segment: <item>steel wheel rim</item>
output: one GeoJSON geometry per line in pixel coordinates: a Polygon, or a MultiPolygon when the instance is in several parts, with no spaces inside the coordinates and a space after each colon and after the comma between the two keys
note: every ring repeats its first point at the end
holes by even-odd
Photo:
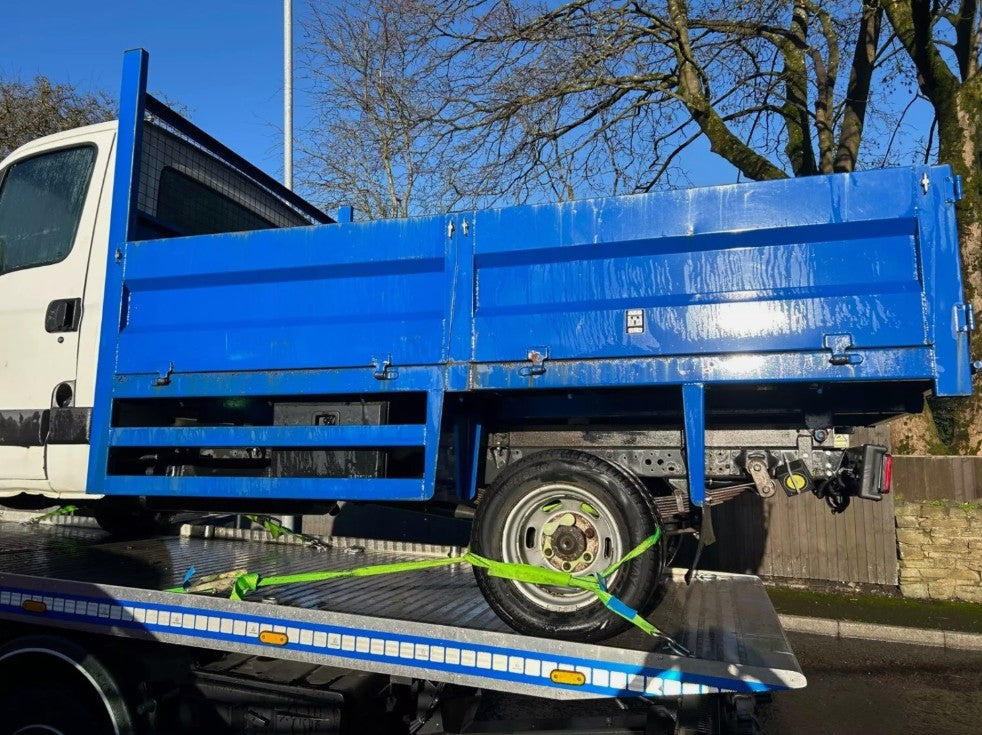
{"type": "MultiPolygon", "coordinates": [[[[503,526],[502,553],[504,562],[529,564],[581,576],[591,576],[605,569],[625,553],[626,544],[610,503],[597,494],[581,486],[562,482],[543,484],[529,492],[508,513],[503,526]],[[595,535],[591,539],[588,531],[591,527],[595,535]],[[573,524],[566,516],[573,516],[573,524]]],[[[515,582],[515,586],[521,594],[540,608],[560,612],[572,612],[596,603],[597,597],[588,590],[554,587],[515,582]]],[[[615,572],[608,582],[616,578],[615,572]]]]}

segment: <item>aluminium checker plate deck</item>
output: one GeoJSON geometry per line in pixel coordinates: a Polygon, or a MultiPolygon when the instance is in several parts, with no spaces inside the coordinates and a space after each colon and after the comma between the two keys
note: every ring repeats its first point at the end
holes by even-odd
{"type": "Polygon", "coordinates": [[[524,636],[511,632],[486,605],[466,565],[377,577],[269,587],[244,601],[159,591],[179,584],[190,566],[202,575],[244,568],[267,576],[352,567],[448,554],[444,547],[333,538],[327,550],[270,539],[261,534],[216,528],[184,527],[181,535],[116,542],[97,529],[76,525],[25,525],[0,522],[0,619],[300,661],[560,699],[704,694],[730,691],[759,692],[804,687],[806,682],[759,578],[747,575],[699,573],[690,587],[675,576],[666,583],[665,598],[650,619],[695,654],[690,659],[662,652],[656,641],[635,630],[604,644],[586,644],[524,636]]]}

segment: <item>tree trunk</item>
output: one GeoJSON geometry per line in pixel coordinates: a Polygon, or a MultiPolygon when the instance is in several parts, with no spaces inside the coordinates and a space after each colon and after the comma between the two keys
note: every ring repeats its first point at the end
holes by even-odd
{"type": "MultiPolygon", "coordinates": [[[[950,58],[934,35],[934,14],[939,7],[924,0],[880,0],[888,19],[917,69],[919,89],[931,103],[935,111],[939,140],[939,160],[952,166],[953,171],[962,178],[963,198],[956,208],[958,222],[965,298],[980,310],[982,254],[982,174],[978,169],[982,159],[982,119],[977,115],[982,98],[974,29],[977,10],[975,2],[964,2],[956,19],[957,42],[952,49],[958,62],[958,77],[949,65],[950,58]],[[972,22],[965,24],[965,17],[970,17],[972,22]]],[[[933,400],[931,408],[936,420],[927,432],[929,416],[923,417],[925,436],[938,435],[938,428],[945,428],[931,452],[972,455],[982,454],[982,396],[977,390],[971,397],[933,400]]],[[[982,355],[982,336],[977,332],[971,336],[970,352],[974,356],[982,355]]],[[[916,430],[916,418],[898,425],[897,430],[916,430]]]]}
{"type": "MultiPolygon", "coordinates": [[[[963,199],[956,206],[958,220],[963,281],[966,300],[974,304],[977,313],[982,315],[982,174],[979,170],[982,159],[982,120],[978,113],[982,106],[982,76],[977,75],[960,84],[947,105],[937,105],[940,162],[950,164],[956,174],[962,177],[963,199]]],[[[938,399],[932,402],[932,411],[895,422],[891,428],[895,451],[909,450],[915,453],[982,455],[982,391],[978,390],[971,396],[966,398],[938,399]]],[[[976,331],[971,337],[971,356],[982,359],[982,331],[976,331]]]]}
{"type": "MultiPolygon", "coordinates": [[[[952,165],[954,172],[962,177],[964,198],[957,206],[963,281],[966,300],[974,304],[976,312],[982,315],[982,174],[979,169],[982,153],[982,123],[979,112],[982,101],[982,77],[976,75],[961,84],[950,111],[944,118],[939,115],[938,121],[939,143],[939,159],[952,165]]],[[[982,454],[982,392],[977,390],[971,397],[951,400],[955,430],[951,448],[954,453],[970,455],[982,454]]],[[[971,335],[970,355],[982,358],[982,333],[977,331],[971,335]]]]}

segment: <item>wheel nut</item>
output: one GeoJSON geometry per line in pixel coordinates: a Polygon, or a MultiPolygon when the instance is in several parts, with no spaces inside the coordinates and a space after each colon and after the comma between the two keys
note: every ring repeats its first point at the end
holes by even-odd
{"type": "Polygon", "coordinates": [[[585,553],[584,553],[582,557],[583,561],[588,563],[592,561],[593,560],[593,556],[591,553],[587,552],[585,553]]]}
{"type": "Polygon", "coordinates": [[[551,547],[547,547],[543,549],[543,553],[545,557],[550,558],[552,557],[554,553],[552,548],[551,547]]]}
{"type": "Polygon", "coordinates": [[[589,526],[585,529],[584,533],[587,538],[590,539],[594,538],[596,535],[596,531],[592,526],[589,526]]]}
{"type": "Polygon", "coordinates": [[[563,562],[562,567],[563,571],[570,571],[572,567],[570,563],[568,562],[563,562]]]}

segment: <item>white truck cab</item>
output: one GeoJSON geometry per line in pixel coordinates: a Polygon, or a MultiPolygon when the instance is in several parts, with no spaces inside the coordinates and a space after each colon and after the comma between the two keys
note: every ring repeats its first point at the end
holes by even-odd
{"type": "MultiPolygon", "coordinates": [[[[94,395],[108,249],[117,123],[107,122],[41,138],[17,149],[0,164],[0,498],[7,505],[43,506],[43,498],[97,500],[100,489],[86,487],[89,447],[88,429],[94,395]]],[[[304,225],[311,222],[226,162],[152,119],[144,124],[140,171],[138,226],[144,239],[304,225]]]]}
{"type": "Polygon", "coordinates": [[[101,316],[117,123],[109,122],[44,137],[16,149],[0,167],[0,402],[0,498],[25,493],[68,499],[84,493],[89,444],[48,442],[51,408],[92,407],[101,316]]]}

